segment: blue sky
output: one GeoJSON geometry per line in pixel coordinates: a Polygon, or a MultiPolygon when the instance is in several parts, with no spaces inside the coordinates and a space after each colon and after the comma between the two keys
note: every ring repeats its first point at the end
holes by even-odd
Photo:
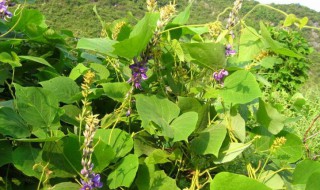
{"type": "Polygon", "coordinates": [[[259,2],[265,4],[274,3],[278,4],[282,4],[299,3],[300,4],[308,7],[319,12],[320,12],[320,0],[256,0],[259,2]]]}

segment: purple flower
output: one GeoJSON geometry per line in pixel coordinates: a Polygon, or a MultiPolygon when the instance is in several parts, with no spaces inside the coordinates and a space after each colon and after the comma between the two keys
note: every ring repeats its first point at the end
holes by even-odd
{"type": "Polygon", "coordinates": [[[146,65],[147,61],[141,60],[143,61],[137,61],[137,59],[134,59],[135,63],[129,66],[132,72],[132,76],[131,77],[128,81],[129,82],[133,82],[135,87],[136,88],[141,89],[141,82],[142,80],[146,80],[148,78],[146,74],[147,70],[148,70],[146,65]]]}
{"type": "Polygon", "coordinates": [[[0,0],[0,17],[1,19],[5,19],[6,21],[6,18],[10,18],[12,17],[12,13],[6,9],[8,9],[8,4],[7,6],[6,0],[0,0]]]}
{"type": "Polygon", "coordinates": [[[103,184],[100,180],[101,180],[100,175],[101,174],[96,174],[93,172],[92,172],[87,179],[88,180],[83,180],[81,179],[82,188],[81,186],[80,190],[92,190],[96,188],[102,188],[103,184]]]}
{"type": "Polygon", "coordinates": [[[223,83],[223,79],[229,74],[228,71],[227,71],[224,69],[223,69],[218,72],[214,72],[213,74],[213,78],[218,82],[222,84],[223,83]]]}
{"type": "Polygon", "coordinates": [[[232,46],[233,45],[229,44],[225,47],[225,55],[228,56],[232,56],[236,54],[236,52],[233,48],[232,50],[232,46]]]}

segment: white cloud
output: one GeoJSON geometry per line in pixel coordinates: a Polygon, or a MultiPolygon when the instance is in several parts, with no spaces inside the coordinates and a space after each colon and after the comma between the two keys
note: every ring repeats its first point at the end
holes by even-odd
{"type": "Polygon", "coordinates": [[[303,5],[309,7],[309,8],[317,11],[320,12],[320,0],[256,0],[259,2],[265,4],[275,3],[278,4],[286,4],[297,3],[301,5],[303,5]]]}

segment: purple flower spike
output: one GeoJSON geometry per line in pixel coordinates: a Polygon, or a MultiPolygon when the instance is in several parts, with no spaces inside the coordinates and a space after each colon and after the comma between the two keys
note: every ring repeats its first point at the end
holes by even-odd
{"type": "Polygon", "coordinates": [[[233,45],[229,44],[225,47],[225,55],[228,56],[232,56],[236,54],[236,52],[233,48],[232,50],[232,46],[233,45]]]}
{"type": "Polygon", "coordinates": [[[0,0],[0,18],[6,20],[6,18],[11,18],[13,16],[11,12],[7,10],[8,8],[8,6],[6,0],[0,0]]]}
{"type": "Polygon", "coordinates": [[[93,174],[92,183],[93,181],[93,187],[98,188],[102,188],[103,184],[100,180],[100,174],[93,174]]]}
{"type": "Polygon", "coordinates": [[[139,62],[135,57],[134,62],[136,62],[128,67],[132,70],[132,74],[131,78],[127,81],[129,82],[133,82],[136,89],[142,89],[141,85],[141,81],[144,80],[146,80],[148,78],[146,74],[146,73],[148,69],[146,65],[147,61],[143,61],[143,60],[139,62]]]}
{"type": "Polygon", "coordinates": [[[228,74],[229,74],[227,70],[223,69],[218,72],[214,72],[213,74],[213,78],[218,82],[221,84],[223,84],[223,81],[226,76],[228,76],[228,74]]]}

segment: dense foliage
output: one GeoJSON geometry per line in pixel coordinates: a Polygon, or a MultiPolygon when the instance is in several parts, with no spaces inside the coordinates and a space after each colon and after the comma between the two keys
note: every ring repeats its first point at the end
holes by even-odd
{"type": "MultiPolygon", "coordinates": [[[[97,7],[93,9],[102,28],[98,38],[75,38],[70,30],[57,31],[49,27],[40,11],[28,8],[24,5],[11,8],[13,14],[0,22],[0,83],[1,87],[0,118],[0,189],[51,189],[55,190],[126,189],[148,190],[153,189],[209,189],[213,190],[300,189],[313,190],[319,186],[320,165],[317,159],[318,150],[309,147],[309,141],[316,136],[307,132],[304,137],[293,130],[290,124],[298,114],[311,113],[304,98],[298,95],[290,96],[297,91],[296,85],[303,83],[307,75],[309,64],[307,57],[311,49],[302,37],[295,32],[267,26],[260,20],[259,27],[248,26],[245,21],[237,18],[243,1],[236,0],[232,9],[225,28],[219,19],[203,24],[187,25],[191,12],[191,3],[178,13],[174,4],[158,4],[153,0],[148,0],[145,6],[146,13],[135,24],[124,18],[107,24],[102,18],[97,7]],[[280,101],[275,95],[283,93],[293,101],[280,101]]],[[[292,15],[284,13],[286,26],[297,25],[301,28],[308,27],[302,19],[291,19],[292,15]]]]}

